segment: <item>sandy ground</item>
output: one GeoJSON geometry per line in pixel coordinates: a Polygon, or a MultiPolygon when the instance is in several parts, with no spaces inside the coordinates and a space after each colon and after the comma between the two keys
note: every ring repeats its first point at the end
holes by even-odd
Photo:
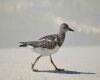
{"type": "Polygon", "coordinates": [[[49,60],[50,60],[49,57],[42,57],[37,63],[35,67],[37,69],[39,69],[39,72],[33,72],[31,69],[31,63],[33,63],[38,55],[38,54],[33,53],[30,49],[26,48],[20,48],[4,49],[0,49],[0,80],[100,80],[100,46],[95,47],[97,46],[90,47],[86,46],[87,47],[65,47],[61,48],[57,54],[55,54],[52,56],[55,63],[58,67],[66,69],[64,70],[66,71],[58,72],[54,71],[54,67],[52,65],[49,60]]]}

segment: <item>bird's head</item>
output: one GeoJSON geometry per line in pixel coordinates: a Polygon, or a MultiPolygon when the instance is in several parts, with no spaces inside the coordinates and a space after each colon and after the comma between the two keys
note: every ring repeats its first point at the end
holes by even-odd
{"type": "Polygon", "coordinates": [[[69,27],[68,24],[64,23],[62,23],[60,27],[60,31],[64,32],[69,31],[75,31],[69,27]]]}

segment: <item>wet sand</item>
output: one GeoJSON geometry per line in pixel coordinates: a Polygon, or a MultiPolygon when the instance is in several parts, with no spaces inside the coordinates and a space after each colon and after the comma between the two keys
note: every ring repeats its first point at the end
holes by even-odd
{"type": "Polygon", "coordinates": [[[52,56],[55,63],[59,68],[66,69],[63,71],[59,72],[54,70],[54,68],[50,62],[49,59],[50,61],[49,57],[42,57],[37,63],[35,67],[35,68],[39,70],[38,72],[33,72],[31,68],[31,63],[33,63],[38,55],[38,54],[33,53],[30,49],[26,48],[20,48],[4,49],[0,49],[0,80],[100,80],[100,50],[100,46],[85,46],[83,47],[65,47],[61,48],[57,54],[55,54],[52,56]]]}

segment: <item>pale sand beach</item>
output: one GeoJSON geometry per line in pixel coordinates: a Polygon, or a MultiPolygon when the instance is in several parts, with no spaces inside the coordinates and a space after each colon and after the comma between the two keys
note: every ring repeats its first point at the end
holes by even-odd
{"type": "Polygon", "coordinates": [[[33,63],[37,57],[38,56],[40,55],[33,53],[30,49],[26,48],[20,48],[4,49],[0,49],[0,80],[100,80],[100,46],[86,46],[82,47],[62,47],[57,53],[53,55],[53,59],[56,65],[60,68],[64,68],[66,70],[61,72],[54,71],[54,67],[52,65],[49,60],[50,60],[49,57],[42,57],[37,63],[35,67],[35,68],[39,70],[38,72],[33,72],[31,69],[31,63],[33,63]]]}

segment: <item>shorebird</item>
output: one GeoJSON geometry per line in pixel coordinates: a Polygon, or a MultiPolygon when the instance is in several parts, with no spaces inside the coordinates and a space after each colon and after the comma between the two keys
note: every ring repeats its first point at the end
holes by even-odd
{"type": "Polygon", "coordinates": [[[34,68],[34,67],[37,61],[43,56],[49,56],[50,58],[50,60],[54,67],[56,71],[62,71],[65,69],[59,69],[54,63],[52,59],[52,54],[56,53],[62,45],[65,39],[66,32],[69,31],[75,31],[69,27],[68,24],[64,23],[63,22],[60,26],[60,29],[58,34],[54,34],[45,36],[41,38],[36,41],[21,42],[19,43],[21,43],[20,47],[26,47],[31,46],[34,52],[41,54],[40,55],[40,56],[36,58],[35,62],[33,63],[31,68],[32,68],[33,71],[39,71],[35,69],[34,68]]]}

